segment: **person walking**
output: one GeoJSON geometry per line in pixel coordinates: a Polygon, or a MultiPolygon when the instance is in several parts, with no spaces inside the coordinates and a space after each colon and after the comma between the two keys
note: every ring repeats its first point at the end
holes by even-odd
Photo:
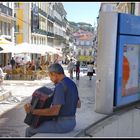
{"type": "Polygon", "coordinates": [[[72,60],[71,58],[67,68],[70,75],[70,78],[73,79],[73,73],[75,65],[74,64],[72,60]]]}
{"type": "Polygon", "coordinates": [[[11,73],[12,67],[10,63],[7,64],[7,65],[2,68],[2,69],[6,74],[7,72],[6,76],[6,79],[9,80],[11,79],[11,73]]]}
{"type": "Polygon", "coordinates": [[[4,90],[3,86],[2,86],[6,73],[4,73],[2,67],[0,65],[0,91],[4,90]]]}
{"type": "MultiPolygon", "coordinates": [[[[26,128],[26,132],[25,135],[26,137],[30,137],[36,134],[37,133],[64,133],[72,131],[76,125],[76,116],[75,118],[76,112],[76,108],[79,107],[77,108],[81,107],[81,102],[79,98],[78,91],[76,84],[69,78],[65,76],[63,67],[59,64],[57,63],[53,63],[55,64],[51,64],[48,68],[48,74],[50,78],[51,81],[55,84],[53,100],[51,105],[49,108],[41,109],[34,109],[32,110],[32,114],[36,115],[45,116],[58,116],[57,118],[52,120],[43,122],[39,127],[35,128],[30,127],[26,128]],[[66,90],[64,90],[64,89],[64,84],[66,88],[66,90]]],[[[30,112],[31,108],[31,104],[28,103],[24,105],[24,110],[25,108],[26,113],[30,112]]]]}
{"type": "Polygon", "coordinates": [[[92,63],[88,62],[87,65],[87,76],[89,76],[89,80],[91,80],[93,75],[93,68],[94,70],[92,63]]]}
{"type": "Polygon", "coordinates": [[[35,63],[36,70],[41,70],[41,58],[39,56],[35,63]]]}
{"type": "Polygon", "coordinates": [[[78,60],[76,63],[76,80],[79,80],[80,76],[80,62],[78,60]]]}
{"type": "Polygon", "coordinates": [[[14,69],[16,64],[15,59],[14,61],[14,57],[13,56],[10,62],[10,63],[12,67],[12,69],[14,69]]]}

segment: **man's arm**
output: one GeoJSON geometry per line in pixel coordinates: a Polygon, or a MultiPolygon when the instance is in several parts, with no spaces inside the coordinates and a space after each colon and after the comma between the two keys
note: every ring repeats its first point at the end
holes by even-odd
{"type": "Polygon", "coordinates": [[[61,106],[62,105],[53,105],[52,107],[44,109],[34,109],[32,110],[32,114],[36,115],[45,116],[57,116],[59,113],[61,106]]]}
{"type": "Polygon", "coordinates": [[[57,116],[59,113],[61,106],[62,105],[53,105],[49,108],[41,109],[32,109],[32,111],[31,109],[31,105],[30,104],[26,104],[24,107],[25,111],[28,113],[31,111],[31,113],[35,115],[46,116],[57,116]]]}

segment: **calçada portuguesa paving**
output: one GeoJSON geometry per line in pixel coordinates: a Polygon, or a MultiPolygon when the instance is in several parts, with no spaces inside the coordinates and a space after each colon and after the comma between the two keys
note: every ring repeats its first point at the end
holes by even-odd
{"type": "MultiPolygon", "coordinates": [[[[53,87],[53,83],[47,78],[46,79],[30,81],[5,80],[4,83],[4,89],[6,90],[10,90],[12,94],[11,97],[8,98],[2,101],[0,101],[0,109],[1,107],[0,114],[0,137],[24,137],[25,135],[25,128],[28,126],[22,121],[24,121],[25,115],[26,115],[24,111],[23,106],[25,103],[30,101],[31,97],[32,94],[34,90],[44,85],[50,86],[53,87]]],[[[105,115],[97,113],[94,110],[94,105],[95,85],[96,75],[93,76],[92,80],[89,80],[85,73],[80,72],[80,80],[76,80],[75,75],[74,73],[74,79],[73,79],[77,85],[79,93],[79,94],[82,104],[81,108],[77,109],[76,120],[77,118],[77,125],[76,131],[80,132],[93,123],[104,117],[105,117],[105,115]]],[[[64,67],[65,71],[65,73],[68,77],[68,71],[67,73],[66,67],[64,67]]],[[[71,137],[74,134],[70,133],[71,137]]],[[[65,135],[68,136],[70,135],[65,135]]]]}

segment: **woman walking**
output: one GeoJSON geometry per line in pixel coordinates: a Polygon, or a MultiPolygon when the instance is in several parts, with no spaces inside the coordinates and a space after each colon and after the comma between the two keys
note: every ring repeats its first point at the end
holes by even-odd
{"type": "Polygon", "coordinates": [[[93,75],[93,67],[92,63],[88,62],[87,65],[88,70],[87,75],[88,77],[89,75],[89,80],[91,80],[93,75]]]}

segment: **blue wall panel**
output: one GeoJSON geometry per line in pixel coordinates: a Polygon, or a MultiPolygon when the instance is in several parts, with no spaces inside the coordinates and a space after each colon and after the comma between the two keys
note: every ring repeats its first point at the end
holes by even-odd
{"type": "Polygon", "coordinates": [[[119,23],[118,30],[118,34],[134,35],[140,35],[140,16],[135,16],[133,15],[120,13],[119,16],[119,20],[118,25],[119,23]]]}

